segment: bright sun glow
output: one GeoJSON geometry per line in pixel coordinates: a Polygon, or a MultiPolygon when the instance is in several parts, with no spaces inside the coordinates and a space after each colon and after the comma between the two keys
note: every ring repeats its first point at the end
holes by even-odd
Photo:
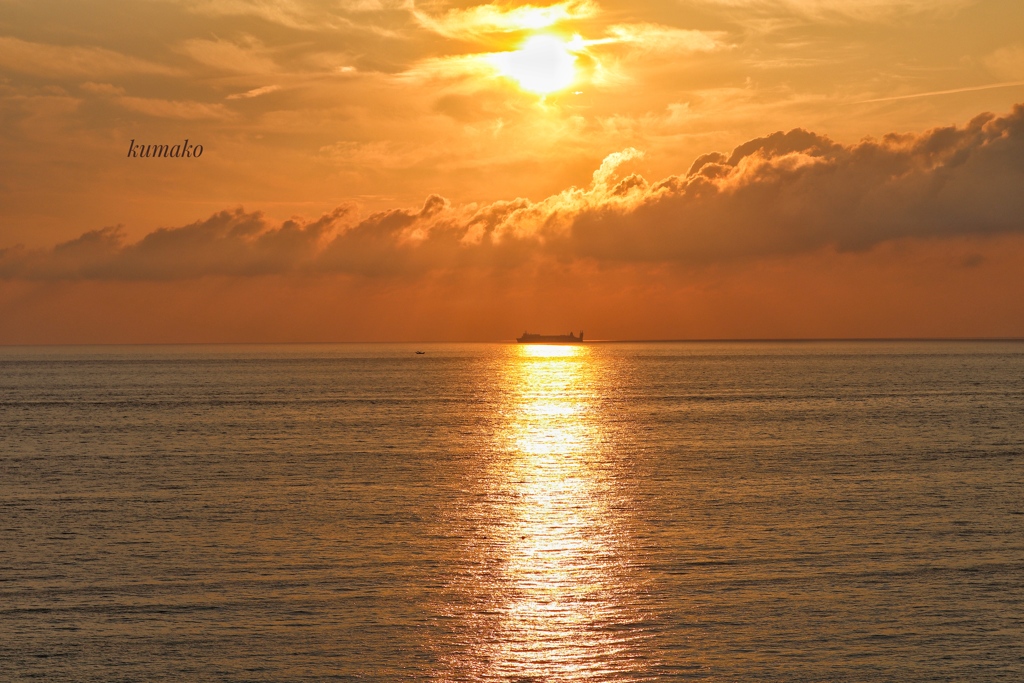
{"type": "Polygon", "coordinates": [[[533,358],[570,358],[581,354],[581,347],[573,345],[528,344],[516,347],[522,357],[533,358]]]}
{"type": "Polygon", "coordinates": [[[528,39],[519,50],[495,55],[493,61],[502,74],[517,81],[521,88],[539,94],[547,94],[565,88],[571,84],[575,76],[575,66],[576,56],[569,51],[569,45],[557,37],[549,35],[537,35],[528,39]]]}

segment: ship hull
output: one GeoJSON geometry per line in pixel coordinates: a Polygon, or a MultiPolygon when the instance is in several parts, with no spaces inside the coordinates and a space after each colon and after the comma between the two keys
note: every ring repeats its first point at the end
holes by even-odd
{"type": "Polygon", "coordinates": [[[522,337],[517,338],[517,342],[521,344],[575,344],[582,343],[583,339],[583,332],[578,337],[574,334],[560,335],[547,335],[524,333],[522,337]]]}

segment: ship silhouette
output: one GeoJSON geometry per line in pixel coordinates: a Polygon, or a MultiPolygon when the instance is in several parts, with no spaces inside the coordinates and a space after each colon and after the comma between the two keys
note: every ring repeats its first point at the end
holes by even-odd
{"type": "Polygon", "coordinates": [[[518,343],[583,343],[583,333],[582,329],[578,337],[572,333],[561,335],[553,335],[533,334],[524,331],[523,335],[516,339],[518,343]]]}

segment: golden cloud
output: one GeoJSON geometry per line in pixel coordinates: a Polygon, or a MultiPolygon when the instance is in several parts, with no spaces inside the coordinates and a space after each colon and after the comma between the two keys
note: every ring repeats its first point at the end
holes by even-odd
{"type": "Polygon", "coordinates": [[[567,0],[548,6],[526,5],[511,7],[495,4],[479,5],[464,9],[452,9],[441,15],[431,15],[412,8],[413,14],[421,26],[435,33],[449,38],[465,40],[478,40],[487,35],[544,29],[566,21],[573,21],[594,16],[598,11],[597,5],[589,0],[567,0]]]}
{"type": "Polygon", "coordinates": [[[352,206],[344,206],[313,221],[292,220],[273,226],[259,213],[234,209],[186,226],[160,229],[131,244],[116,227],[91,232],[47,250],[12,248],[0,251],[0,278],[19,279],[176,280],[214,275],[231,276],[301,273],[345,273],[376,277],[408,276],[467,267],[503,268],[550,256],[568,262],[706,265],[805,253],[827,248],[843,251],[863,250],[894,240],[1024,233],[1024,104],[1004,117],[984,113],[962,127],[944,127],[917,134],[892,134],[846,146],[800,128],[754,139],[727,153],[710,152],[699,157],[686,172],[654,182],[619,170],[640,152],[630,149],[607,156],[588,188],[570,188],[535,203],[523,198],[480,204],[455,205],[434,194],[418,209],[392,209],[358,219],[352,206]]]}

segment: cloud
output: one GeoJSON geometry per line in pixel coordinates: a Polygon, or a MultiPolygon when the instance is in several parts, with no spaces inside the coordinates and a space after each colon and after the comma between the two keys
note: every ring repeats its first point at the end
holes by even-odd
{"type": "Polygon", "coordinates": [[[703,4],[741,9],[747,12],[777,15],[782,11],[819,21],[837,20],[882,21],[905,15],[947,13],[973,4],[976,0],[702,0],[703,4]]]}
{"type": "Polygon", "coordinates": [[[102,83],[87,81],[79,86],[81,90],[92,94],[104,96],[125,96],[126,90],[122,87],[107,83],[102,83]]]}
{"type": "Polygon", "coordinates": [[[724,33],[682,29],[654,24],[622,24],[608,27],[608,33],[613,37],[605,41],[593,41],[597,42],[617,42],[635,45],[644,51],[689,52],[706,52],[722,48],[724,33]]]}
{"type": "Polygon", "coordinates": [[[904,95],[882,97],[858,101],[858,104],[889,102],[903,100],[963,93],[1005,88],[1024,86],[1024,80],[989,84],[934,91],[922,92],[904,95]]]}
{"type": "Polygon", "coordinates": [[[205,220],[181,227],[157,229],[136,243],[126,243],[121,227],[110,227],[88,232],[78,238],[58,245],[48,252],[30,251],[18,248],[0,251],[0,273],[13,267],[32,278],[47,279],[179,280],[214,274],[245,276],[292,272],[315,266],[323,237],[341,224],[352,207],[341,207],[315,221],[305,222],[288,221],[272,228],[259,212],[248,213],[240,209],[221,211],[205,220]]]}
{"type": "MultiPolygon", "coordinates": [[[[523,32],[534,32],[559,23],[579,20],[597,14],[598,7],[591,2],[572,0],[545,7],[529,5],[508,9],[497,5],[480,5],[463,10],[455,9],[438,18],[412,10],[422,26],[445,37],[475,42],[485,46],[491,51],[426,57],[416,61],[401,74],[401,78],[430,81],[446,80],[481,85],[495,82],[494,77],[509,73],[508,60],[516,58],[523,32]]],[[[683,53],[710,52],[726,47],[724,32],[683,29],[655,23],[623,23],[604,27],[602,37],[586,38],[577,33],[564,41],[564,49],[575,59],[576,83],[602,83],[622,79],[618,63],[623,59],[647,64],[654,52],[666,57],[683,53]],[[605,66],[602,53],[619,56],[605,66]]]]}
{"type": "Polygon", "coordinates": [[[497,4],[478,5],[464,9],[452,9],[442,15],[435,16],[416,10],[413,6],[412,13],[421,26],[435,33],[449,38],[467,40],[478,40],[488,35],[548,28],[562,22],[583,19],[595,15],[598,10],[597,5],[589,0],[567,0],[547,6],[524,5],[517,7],[509,7],[497,4]]]}
{"type": "Polygon", "coordinates": [[[460,81],[466,79],[479,79],[480,83],[484,83],[500,74],[499,70],[492,62],[493,54],[468,54],[426,58],[415,63],[399,75],[400,79],[415,81],[447,81],[451,80],[460,81]]]}
{"type": "Polygon", "coordinates": [[[199,120],[210,119],[215,120],[231,118],[231,112],[223,105],[218,103],[212,104],[190,101],[179,101],[125,96],[116,98],[116,102],[127,109],[154,117],[187,120],[199,120]]]}
{"type": "Polygon", "coordinates": [[[48,250],[13,248],[0,251],[0,277],[18,279],[174,280],[216,275],[238,276],[301,273],[345,273],[374,277],[400,277],[469,267],[499,269],[542,259],[610,264],[642,263],[698,266],[816,252],[824,248],[858,252],[889,241],[1024,233],[1024,104],[1003,117],[983,113],[964,126],[939,128],[919,134],[892,134],[846,146],[801,128],[753,139],[727,153],[711,152],[698,157],[686,172],[654,182],[623,171],[623,164],[641,154],[631,149],[608,156],[587,188],[571,188],[537,202],[521,198],[480,205],[455,205],[434,194],[419,209],[393,209],[358,219],[352,207],[342,207],[314,221],[292,220],[273,226],[259,213],[235,209],[183,227],[161,229],[131,244],[116,227],[93,231],[48,250]]]}
{"type": "Polygon", "coordinates": [[[805,252],[829,246],[842,250],[862,250],[893,239],[1024,232],[1024,197],[1014,189],[1024,181],[1024,106],[1017,106],[1008,117],[981,115],[962,128],[939,128],[920,135],[892,135],[847,146],[799,129],[753,140],[736,148],[731,154],[707,154],[697,159],[686,176],[671,177],[637,192],[637,201],[624,207],[595,202],[575,214],[571,232],[565,239],[571,254],[605,260],[671,260],[687,263],[706,263],[805,252]]]}
{"type": "Polygon", "coordinates": [[[31,42],[12,37],[0,37],[0,69],[51,78],[87,77],[91,78],[132,73],[172,76],[180,75],[180,70],[99,47],[62,46],[31,42]]]}
{"type": "Polygon", "coordinates": [[[201,64],[222,71],[254,75],[264,75],[278,72],[279,68],[259,41],[249,37],[243,45],[224,40],[193,39],[184,41],[179,48],[182,52],[201,64]]]}
{"type": "Polygon", "coordinates": [[[193,13],[210,17],[255,17],[265,22],[290,29],[313,33],[342,30],[363,32],[379,36],[396,37],[402,32],[374,24],[374,20],[389,14],[406,16],[410,0],[335,0],[329,3],[318,0],[177,0],[193,13]]]}
{"type": "Polygon", "coordinates": [[[319,14],[307,3],[296,0],[187,0],[186,5],[192,12],[209,16],[254,16],[269,22],[291,28],[307,29],[316,27],[316,20],[319,14]]]}
{"type": "Polygon", "coordinates": [[[272,93],[281,90],[281,86],[274,84],[276,85],[272,85],[255,88],[245,92],[228,95],[226,99],[230,100],[245,99],[249,99],[272,93]]]}
{"type": "MultiPolygon", "coordinates": [[[[232,112],[221,103],[210,104],[201,102],[169,100],[129,96],[123,87],[107,83],[98,83],[89,81],[78,86],[83,91],[102,98],[107,98],[123,108],[153,117],[186,120],[224,120],[232,117],[232,112]]],[[[256,96],[277,90],[278,86],[270,86],[234,96],[228,96],[229,100],[239,98],[256,96]]]]}
{"type": "Polygon", "coordinates": [[[995,50],[983,59],[983,63],[997,76],[1009,80],[1019,80],[1024,73],[1024,44],[1016,43],[995,50]]]}

